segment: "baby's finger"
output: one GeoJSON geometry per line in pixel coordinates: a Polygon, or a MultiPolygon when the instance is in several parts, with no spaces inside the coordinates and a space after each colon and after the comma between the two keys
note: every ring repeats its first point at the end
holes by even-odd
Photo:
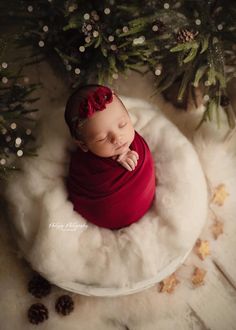
{"type": "Polygon", "coordinates": [[[134,162],[131,158],[127,158],[126,161],[131,167],[133,171],[134,170],[136,166],[134,162]]]}
{"type": "Polygon", "coordinates": [[[137,165],[138,161],[137,156],[133,154],[132,154],[128,157],[131,157],[135,164],[135,167],[137,165]]]}
{"type": "Polygon", "coordinates": [[[125,168],[130,171],[132,171],[132,167],[128,164],[125,162],[121,162],[121,165],[125,168]]]}
{"type": "Polygon", "coordinates": [[[132,161],[132,165],[133,163],[135,168],[137,164],[137,159],[135,155],[129,155],[126,160],[130,159],[128,160],[132,161]]]}
{"type": "Polygon", "coordinates": [[[138,159],[139,159],[139,155],[136,151],[132,150],[132,152],[131,150],[132,154],[136,156],[137,158],[138,159]]]}
{"type": "Polygon", "coordinates": [[[118,162],[122,160],[123,157],[124,159],[124,154],[120,154],[117,159],[118,162]]]}

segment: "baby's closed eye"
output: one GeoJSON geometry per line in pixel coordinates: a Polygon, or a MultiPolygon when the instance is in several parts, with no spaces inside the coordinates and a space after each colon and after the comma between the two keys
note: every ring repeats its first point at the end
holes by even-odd
{"type": "MultiPolygon", "coordinates": [[[[120,124],[119,127],[120,128],[122,128],[126,126],[127,124],[127,122],[124,122],[120,124]]],[[[98,139],[96,142],[102,142],[106,140],[107,136],[106,137],[98,139]]]]}
{"type": "Polygon", "coordinates": [[[101,142],[105,140],[106,138],[105,136],[104,138],[97,140],[97,142],[101,142]]]}
{"type": "Polygon", "coordinates": [[[123,123],[118,126],[121,128],[122,128],[126,126],[127,125],[127,121],[126,123],[123,123]]]}

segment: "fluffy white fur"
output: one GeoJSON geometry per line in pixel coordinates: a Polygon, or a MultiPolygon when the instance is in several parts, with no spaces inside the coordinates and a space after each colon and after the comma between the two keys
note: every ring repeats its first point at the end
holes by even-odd
{"type": "Polygon", "coordinates": [[[40,139],[42,146],[38,151],[39,157],[25,159],[23,165],[24,172],[13,177],[8,186],[6,193],[11,204],[10,211],[15,238],[25,258],[31,263],[32,267],[53,283],[65,289],[86,295],[107,296],[117,296],[140,291],[158,282],[175,271],[190,253],[206,222],[208,206],[207,186],[198,155],[190,142],[162,113],[145,102],[137,99],[123,97],[122,99],[129,111],[135,128],[146,140],[154,157],[157,177],[159,181],[156,191],[156,197],[154,205],[140,221],[126,228],[115,231],[100,228],[91,224],[73,210],[72,203],[68,201],[64,182],[69,162],[69,153],[74,147],[63,119],[63,109],[46,114],[43,118],[40,139]],[[69,223],[77,226],[75,231],[65,230],[69,223]],[[58,226],[64,226],[64,230],[60,230],[58,226]]]}

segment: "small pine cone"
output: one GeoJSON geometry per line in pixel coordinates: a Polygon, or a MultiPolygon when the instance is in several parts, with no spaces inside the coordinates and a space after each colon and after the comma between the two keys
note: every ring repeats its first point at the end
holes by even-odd
{"type": "Polygon", "coordinates": [[[47,295],[51,292],[51,284],[39,274],[35,274],[29,282],[28,285],[28,291],[34,296],[38,298],[41,298],[47,295]]]}
{"type": "Polygon", "coordinates": [[[47,319],[48,319],[48,310],[43,304],[39,303],[36,303],[32,305],[31,306],[28,310],[28,316],[29,322],[33,324],[37,324],[43,322],[47,319]]]}
{"type": "Polygon", "coordinates": [[[72,299],[69,295],[61,295],[57,300],[55,306],[55,308],[58,314],[64,315],[68,315],[70,313],[74,310],[74,303],[72,299]]]}
{"type": "Polygon", "coordinates": [[[220,101],[220,105],[223,107],[225,107],[229,105],[230,104],[230,100],[226,95],[222,95],[220,101]]]}
{"type": "Polygon", "coordinates": [[[180,43],[184,43],[186,42],[193,41],[198,34],[199,32],[197,31],[195,32],[191,30],[186,29],[182,29],[178,32],[177,37],[177,41],[180,43]]]}

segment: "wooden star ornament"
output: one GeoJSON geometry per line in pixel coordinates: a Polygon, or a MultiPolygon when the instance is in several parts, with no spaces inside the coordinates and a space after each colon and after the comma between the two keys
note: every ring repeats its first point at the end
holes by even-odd
{"type": "Polygon", "coordinates": [[[223,234],[224,230],[224,226],[223,222],[222,222],[218,220],[217,219],[211,227],[211,230],[215,240],[217,240],[220,235],[223,234]]]}
{"type": "Polygon", "coordinates": [[[206,273],[206,271],[205,270],[198,267],[195,267],[194,272],[192,276],[192,284],[195,286],[200,286],[205,284],[204,280],[206,273]]]}
{"type": "Polygon", "coordinates": [[[173,273],[173,274],[165,279],[159,283],[159,292],[163,292],[172,293],[174,292],[175,288],[180,282],[176,277],[175,273],[173,273]]]}
{"type": "Polygon", "coordinates": [[[207,255],[210,255],[210,251],[209,242],[206,240],[204,240],[198,239],[195,245],[197,255],[198,255],[201,260],[204,260],[205,259],[207,255]]]}
{"type": "Polygon", "coordinates": [[[223,206],[224,203],[226,198],[229,196],[229,193],[226,191],[225,184],[220,184],[214,189],[211,202],[218,205],[219,206],[223,206]]]}

